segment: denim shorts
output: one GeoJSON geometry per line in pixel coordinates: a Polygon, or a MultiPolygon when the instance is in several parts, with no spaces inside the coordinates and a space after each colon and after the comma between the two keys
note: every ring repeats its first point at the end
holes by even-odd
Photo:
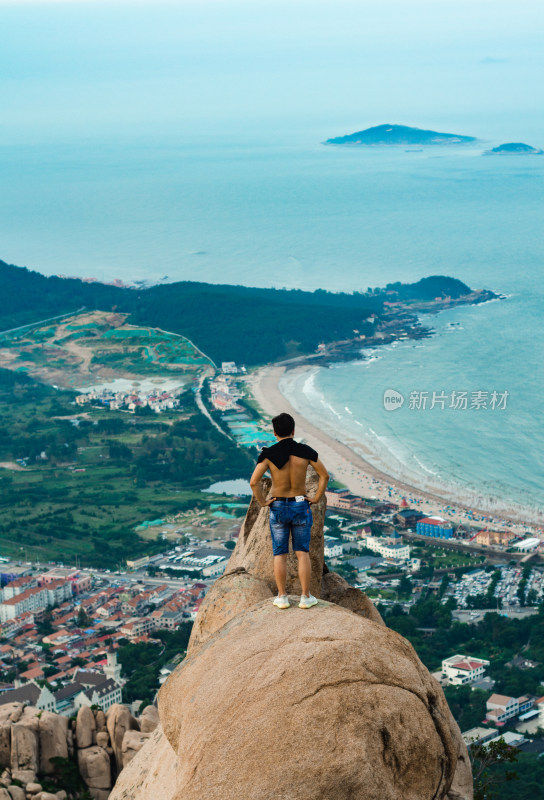
{"type": "Polygon", "coordinates": [[[289,550],[289,537],[292,536],[292,546],[294,551],[300,551],[309,552],[310,544],[311,530],[313,519],[310,503],[306,500],[297,502],[284,499],[274,500],[270,507],[270,526],[274,555],[288,554],[289,550]]]}

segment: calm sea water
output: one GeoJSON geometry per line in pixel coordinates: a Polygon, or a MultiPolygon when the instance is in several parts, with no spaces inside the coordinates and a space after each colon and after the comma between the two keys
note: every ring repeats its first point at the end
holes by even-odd
{"type": "Polygon", "coordinates": [[[476,288],[486,287],[509,295],[505,301],[445,312],[428,321],[438,332],[433,339],[376,350],[375,359],[320,370],[284,387],[296,407],[343,438],[363,441],[372,448],[374,461],[400,476],[440,485],[454,481],[466,491],[541,508],[544,476],[543,357],[544,244],[542,228],[544,157],[482,157],[483,146],[415,152],[324,147],[318,143],[326,132],[279,140],[197,141],[119,141],[0,147],[0,258],[47,273],[149,281],[188,279],[256,285],[355,290],[435,274],[453,275],[476,288]],[[409,392],[440,392],[509,392],[505,409],[409,408],[409,392]],[[395,389],[407,398],[401,410],[385,412],[382,399],[385,389],[395,389]]]}

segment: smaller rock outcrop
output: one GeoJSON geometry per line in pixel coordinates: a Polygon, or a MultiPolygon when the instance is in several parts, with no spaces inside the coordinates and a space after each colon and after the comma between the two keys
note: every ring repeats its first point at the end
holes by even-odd
{"type": "MultiPolygon", "coordinates": [[[[63,788],[55,793],[45,790],[40,782],[49,787],[58,780],[56,759],[75,759],[81,777],[93,800],[108,800],[116,776],[123,770],[124,764],[129,763],[153,734],[159,723],[157,708],[147,706],[140,719],[145,731],[140,732],[140,721],[134,717],[126,707],[119,705],[110,707],[107,718],[102,710],[85,706],[79,709],[76,719],[70,720],[64,716],[18,703],[0,704],[0,800],[73,800],[63,788]],[[108,723],[112,732],[113,742],[108,731],[108,723]],[[115,753],[113,741],[118,749],[115,753]]],[[[155,795],[152,800],[159,800],[160,795],[155,795]]]]}
{"type": "Polygon", "coordinates": [[[97,800],[102,800],[100,793],[92,790],[108,790],[108,795],[112,785],[112,781],[110,757],[105,749],[97,745],[93,745],[84,749],[78,751],[78,765],[80,773],[85,783],[89,788],[91,795],[97,800]]]}
{"type": "Polygon", "coordinates": [[[90,747],[96,740],[95,736],[96,732],[96,722],[95,717],[91,708],[87,706],[83,706],[79,710],[77,714],[75,730],[75,739],[78,750],[90,747]]]}
{"type": "Polygon", "coordinates": [[[124,769],[127,765],[142,748],[151,735],[151,733],[142,733],[141,731],[129,730],[125,732],[122,743],[122,766],[124,769]]]}
{"type": "Polygon", "coordinates": [[[38,727],[39,741],[39,769],[42,774],[49,774],[53,773],[55,768],[52,759],[57,757],[64,758],[68,758],[68,720],[67,718],[49,711],[43,711],[39,719],[38,727]]]}
{"type": "Polygon", "coordinates": [[[37,709],[28,706],[11,728],[11,770],[13,778],[25,784],[32,783],[35,779],[39,766],[39,738],[38,734],[39,720],[37,709]]]}
{"type": "Polygon", "coordinates": [[[140,729],[142,733],[149,733],[153,732],[160,722],[157,708],[152,705],[148,705],[143,710],[140,716],[139,725],[140,723],[140,729]]]}
{"type": "Polygon", "coordinates": [[[106,717],[106,725],[114,755],[117,768],[117,773],[121,771],[123,764],[123,750],[122,752],[123,739],[127,731],[139,731],[139,724],[127,707],[119,704],[113,704],[108,710],[106,717]]]}

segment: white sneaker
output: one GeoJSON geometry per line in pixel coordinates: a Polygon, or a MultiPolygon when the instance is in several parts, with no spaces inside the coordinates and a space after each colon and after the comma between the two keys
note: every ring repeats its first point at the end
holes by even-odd
{"type": "Polygon", "coordinates": [[[283,595],[281,596],[277,596],[273,601],[273,605],[280,609],[286,609],[290,607],[289,599],[287,595],[283,595]]]}
{"type": "Polygon", "coordinates": [[[304,609],[309,608],[317,604],[318,604],[318,600],[310,594],[309,596],[302,595],[300,600],[299,607],[304,609]]]}

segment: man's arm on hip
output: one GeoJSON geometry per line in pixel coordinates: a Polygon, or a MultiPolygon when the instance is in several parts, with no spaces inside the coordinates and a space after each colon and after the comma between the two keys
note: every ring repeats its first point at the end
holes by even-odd
{"type": "Polygon", "coordinates": [[[316,462],[310,462],[317,473],[319,479],[317,491],[313,497],[307,497],[308,501],[313,504],[318,503],[324,493],[328,483],[330,476],[323,463],[319,458],[316,462]]]}
{"type": "Polygon", "coordinates": [[[261,507],[268,506],[273,502],[273,497],[266,501],[263,495],[261,485],[261,480],[269,467],[268,460],[265,459],[257,464],[250,479],[250,485],[253,495],[261,507]]]}

